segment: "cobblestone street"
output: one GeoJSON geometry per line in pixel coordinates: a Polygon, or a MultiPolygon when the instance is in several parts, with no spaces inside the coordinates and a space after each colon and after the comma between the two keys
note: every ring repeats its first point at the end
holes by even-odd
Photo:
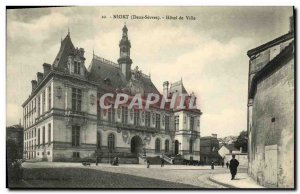
{"type": "MultiPolygon", "coordinates": [[[[215,183],[209,180],[211,175],[229,173],[227,169],[216,166],[215,170],[211,170],[209,166],[195,166],[173,165],[166,165],[162,168],[158,165],[153,165],[148,169],[143,165],[129,165],[111,166],[107,164],[99,164],[99,166],[95,166],[95,164],[86,167],[79,163],[50,163],[45,162],[41,163],[24,163],[24,180],[17,187],[40,188],[171,188],[226,188],[223,186],[215,183]]],[[[240,172],[245,172],[247,169],[241,169],[240,172]]]]}

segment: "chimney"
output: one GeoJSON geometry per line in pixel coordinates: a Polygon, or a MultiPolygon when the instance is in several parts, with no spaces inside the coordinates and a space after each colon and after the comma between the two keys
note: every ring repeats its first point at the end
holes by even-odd
{"type": "Polygon", "coordinates": [[[85,52],[83,48],[80,48],[79,51],[79,55],[82,57],[84,57],[84,54],[85,52]]]}
{"type": "Polygon", "coordinates": [[[289,32],[294,32],[294,16],[292,16],[294,15],[290,16],[289,21],[289,25],[290,23],[289,27],[289,29],[290,27],[289,32]]]}
{"type": "Polygon", "coordinates": [[[49,74],[47,73],[50,73],[51,69],[51,65],[46,63],[44,63],[43,66],[44,74],[45,76],[49,74]]]}
{"type": "Polygon", "coordinates": [[[40,83],[42,81],[43,77],[43,73],[39,72],[37,72],[37,83],[40,83]]]}
{"type": "Polygon", "coordinates": [[[169,83],[170,82],[166,81],[164,82],[163,83],[163,95],[168,96],[169,87],[169,83]]]}
{"type": "Polygon", "coordinates": [[[212,137],[217,138],[217,134],[212,134],[211,133],[212,137]]]}
{"type": "Polygon", "coordinates": [[[34,90],[37,86],[37,81],[36,80],[32,80],[31,82],[32,86],[32,93],[34,90]]]}

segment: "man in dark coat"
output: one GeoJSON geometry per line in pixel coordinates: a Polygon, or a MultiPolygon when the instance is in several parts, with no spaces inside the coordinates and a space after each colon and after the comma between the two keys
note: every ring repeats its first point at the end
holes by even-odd
{"type": "Polygon", "coordinates": [[[231,158],[229,166],[232,177],[231,180],[232,180],[234,179],[236,174],[237,174],[237,168],[239,165],[239,164],[238,160],[235,159],[235,155],[232,155],[232,160],[231,158]]]}
{"type": "Polygon", "coordinates": [[[228,170],[229,164],[228,160],[226,163],[227,168],[228,170]]]}

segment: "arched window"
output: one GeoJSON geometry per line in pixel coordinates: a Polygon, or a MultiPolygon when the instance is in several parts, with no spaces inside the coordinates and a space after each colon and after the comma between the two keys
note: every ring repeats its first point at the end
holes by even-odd
{"type": "Polygon", "coordinates": [[[97,149],[101,149],[101,135],[99,131],[97,131],[97,149]]]}
{"type": "Polygon", "coordinates": [[[165,140],[165,153],[169,152],[169,140],[165,140]]]}
{"type": "Polygon", "coordinates": [[[115,147],[115,138],[114,134],[109,134],[108,139],[108,148],[109,152],[110,152],[114,151],[115,147]]]}
{"type": "Polygon", "coordinates": [[[190,140],[189,145],[189,153],[193,153],[193,140],[190,140]]]}
{"type": "Polygon", "coordinates": [[[161,148],[160,141],[159,139],[156,139],[155,144],[155,152],[158,153],[160,152],[160,146],[161,148]]]}

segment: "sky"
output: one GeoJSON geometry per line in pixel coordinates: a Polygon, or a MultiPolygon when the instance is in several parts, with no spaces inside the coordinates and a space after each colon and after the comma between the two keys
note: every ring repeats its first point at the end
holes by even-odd
{"type": "Polygon", "coordinates": [[[19,123],[22,118],[22,103],[29,97],[31,90],[31,80],[35,79],[38,71],[43,72],[42,64],[46,62],[52,64],[59,50],[61,38],[66,36],[69,28],[72,41],[75,46],[85,48],[86,68],[91,63],[93,49],[95,54],[106,59],[116,62],[119,56],[119,49],[118,44],[122,34],[122,26],[126,23],[131,44],[131,57],[133,61],[132,68],[136,66],[146,74],[151,74],[151,79],[161,93],[163,81],[176,82],[182,78],[185,87],[189,93],[194,92],[197,96],[197,103],[202,112],[200,125],[202,137],[215,132],[220,137],[232,135],[237,135],[243,130],[247,130],[247,96],[249,59],[246,55],[247,51],[284,34],[289,31],[289,18],[293,12],[292,7],[66,7],[62,8],[49,8],[19,9],[7,10],[7,53],[6,76],[6,126],[19,123]],[[142,16],[144,15],[165,17],[166,15],[173,16],[194,16],[197,20],[145,20],[113,19],[109,16],[126,14],[142,16]],[[103,20],[102,16],[109,17],[103,20]]]}

